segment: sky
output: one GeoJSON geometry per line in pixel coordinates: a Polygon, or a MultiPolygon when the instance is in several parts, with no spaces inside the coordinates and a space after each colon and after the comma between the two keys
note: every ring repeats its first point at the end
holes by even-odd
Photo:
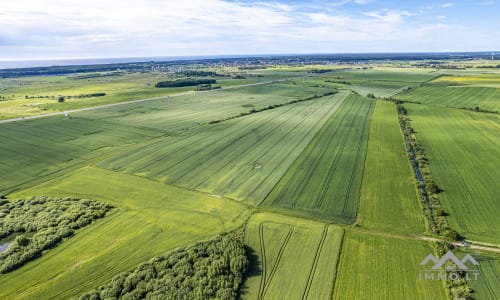
{"type": "Polygon", "coordinates": [[[176,56],[271,54],[332,53],[487,51],[500,50],[500,0],[426,1],[338,0],[289,1],[171,0],[0,0],[0,60],[60,59],[85,58],[176,56]]]}

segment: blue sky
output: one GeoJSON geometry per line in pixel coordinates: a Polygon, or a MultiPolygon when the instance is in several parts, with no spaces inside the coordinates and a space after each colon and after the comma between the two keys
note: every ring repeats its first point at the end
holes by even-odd
{"type": "Polygon", "coordinates": [[[84,58],[250,54],[323,53],[356,52],[393,52],[480,51],[500,50],[500,3],[494,0],[462,1],[400,1],[366,0],[261,1],[187,0],[145,0],[139,1],[121,0],[0,0],[0,60],[84,58]]]}

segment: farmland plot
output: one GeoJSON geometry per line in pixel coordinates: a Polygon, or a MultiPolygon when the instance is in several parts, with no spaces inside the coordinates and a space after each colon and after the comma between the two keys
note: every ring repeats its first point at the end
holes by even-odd
{"type": "Polygon", "coordinates": [[[162,135],[161,131],[149,130],[127,126],[117,126],[98,120],[91,122],[77,118],[68,119],[63,117],[52,117],[36,120],[4,124],[0,124],[0,193],[4,190],[84,162],[127,144],[137,142],[144,139],[162,135]]]}
{"type": "Polygon", "coordinates": [[[437,85],[427,85],[413,90],[407,93],[398,94],[397,97],[399,99],[426,104],[430,104],[449,107],[474,109],[476,107],[487,110],[496,111],[500,111],[500,88],[488,87],[453,86],[445,86],[435,84],[437,85]]]}
{"type": "Polygon", "coordinates": [[[336,95],[285,106],[217,124],[208,125],[176,137],[166,138],[133,148],[128,152],[101,162],[100,166],[110,169],[146,177],[172,184],[254,203],[261,202],[321,127],[343,102],[348,92],[343,92],[336,95]]]}
{"type": "Polygon", "coordinates": [[[480,274],[478,280],[474,280],[470,281],[471,288],[473,289],[473,296],[477,299],[500,299],[500,256],[489,255],[481,254],[471,254],[478,260],[479,264],[480,274]]]}
{"type": "Polygon", "coordinates": [[[251,270],[242,289],[242,299],[326,299],[331,298],[336,274],[336,268],[343,235],[343,231],[340,227],[276,215],[263,213],[253,216],[247,225],[246,234],[246,242],[254,253],[256,261],[255,269],[251,270]]]}
{"type": "Polygon", "coordinates": [[[337,278],[334,291],[334,299],[439,299],[447,299],[444,285],[442,281],[426,281],[418,279],[420,267],[420,263],[428,254],[432,253],[432,247],[425,242],[372,235],[351,231],[347,231],[345,234],[339,266],[337,272],[337,278]]]}
{"type": "Polygon", "coordinates": [[[500,147],[500,116],[493,114],[477,113],[454,109],[449,109],[430,106],[405,104],[411,123],[421,144],[429,160],[432,174],[439,187],[444,190],[439,196],[444,209],[449,214],[447,218],[451,228],[455,229],[469,239],[493,243],[500,243],[500,225],[498,214],[500,207],[498,196],[500,189],[500,182],[498,178],[498,169],[500,165],[500,157],[497,152],[500,147]]]}
{"type": "Polygon", "coordinates": [[[397,232],[418,233],[424,231],[422,214],[419,205],[412,173],[406,155],[402,137],[399,126],[395,106],[392,102],[377,101],[372,119],[360,199],[360,205],[357,217],[357,223],[364,227],[397,232]]]}
{"type": "Polygon", "coordinates": [[[375,101],[351,94],[344,102],[341,108],[330,118],[264,201],[263,206],[277,208],[310,216],[346,223],[353,222],[356,215],[362,178],[371,117],[375,101]]]}
{"type": "Polygon", "coordinates": [[[318,88],[285,82],[275,83],[208,92],[203,92],[141,103],[132,104],[79,113],[78,116],[93,120],[103,120],[118,125],[144,126],[150,128],[166,130],[172,132],[185,129],[215,120],[221,120],[257,109],[261,109],[273,105],[286,103],[290,101],[321,94],[332,91],[332,88],[318,88]]]}

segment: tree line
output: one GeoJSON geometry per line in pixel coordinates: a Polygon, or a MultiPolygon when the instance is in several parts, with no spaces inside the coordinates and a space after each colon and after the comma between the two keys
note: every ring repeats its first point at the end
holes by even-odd
{"type": "Polygon", "coordinates": [[[164,81],[159,82],[155,84],[156,89],[157,88],[162,88],[179,87],[194,86],[208,84],[215,84],[217,80],[213,79],[194,79],[186,78],[188,79],[183,79],[164,81]]]}
{"type": "Polygon", "coordinates": [[[60,198],[34,197],[27,199],[22,199],[11,202],[0,195],[0,241],[10,244],[6,250],[0,254],[0,274],[11,271],[40,256],[45,251],[55,246],[65,239],[74,235],[75,231],[90,224],[95,220],[103,217],[112,207],[106,204],[90,200],[74,198],[60,198]]]}
{"type": "Polygon", "coordinates": [[[219,236],[212,240],[197,243],[191,246],[175,250],[163,256],[154,257],[149,261],[141,264],[133,270],[117,275],[108,283],[96,289],[86,293],[78,299],[83,300],[118,299],[219,299],[223,300],[236,299],[238,291],[242,282],[248,263],[243,242],[243,233],[240,229],[219,236]]]}

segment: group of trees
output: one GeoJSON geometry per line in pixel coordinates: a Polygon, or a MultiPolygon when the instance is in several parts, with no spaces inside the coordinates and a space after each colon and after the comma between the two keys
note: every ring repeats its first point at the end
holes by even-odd
{"type": "Polygon", "coordinates": [[[60,198],[56,199],[44,197],[35,197],[28,199],[22,199],[11,202],[1,196],[0,203],[0,241],[11,242],[6,251],[0,253],[0,273],[6,273],[42,255],[42,252],[55,246],[65,238],[72,236],[78,229],[88,225],[95,220],[104,217],[111,206],[98,202],[89,200],[72,198],[60,198]]]}
{"type": "Polygon", "coordinates": [[[164,256],[156,257],[147,262],[140,265],[131,271],[117,275],[109,283],[81,296],[79,300],[121,299],[236,299],[237,292],[243,279],[248,263],[243,242],[243,233],[240,229],[233,232],[223,234],[210,241],[200,242],[186,248],[175,250],[164,256]]]}
{"type": "Polygon", "coordinates": [[[157,88],[162,88],[179,87],[194,86],[208,84],[215,84],[217,80],[213,79],[197,79],[185,78],[187,79],[182,79],[166,81],[159,82],[155,84],[156,89],[157,88]]]}

